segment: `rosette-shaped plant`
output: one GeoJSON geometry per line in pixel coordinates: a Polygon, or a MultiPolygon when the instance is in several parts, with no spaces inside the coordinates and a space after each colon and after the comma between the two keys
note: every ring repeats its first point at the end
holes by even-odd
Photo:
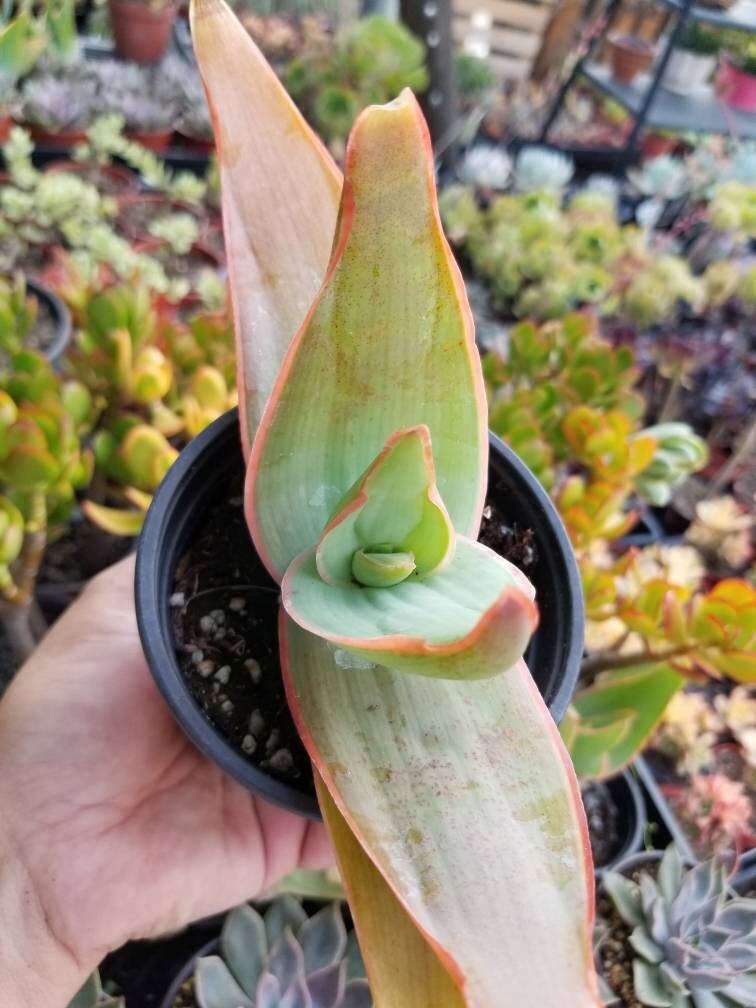
{"type": "Polygon", "coordinates": [[[603,883],[620,916],[632,929],[630,942],[638,957],[633,962],[635,995],[643,1005],[660,1008],[746,1008],[756,1005],[756,900],[737,897],[728,886],[726,865],[713,859],[686,871],[679,852],[671,845],[662,857],[656,879],[644,871],[636,883],[616,873],[605,873],[603,883]]]}
{"type": "Polygon", "coordinates": [[[220,938],[219,954],[200,957],[195,968],[195,990],[199,1008],[283,1008],[288,1005],[303,1008],[370,1008],[372,1003],[354,933],[347,935],[339,903],[331,903],[309,918],[297,899],[283,895],[273,902],[262,915],[246,903],[228,913],[220,938]]]}
{"type": "Polygon", "coordinates": [[[487,487],[487,434],[483,381],[462,281],[440,227],[428,133],[412,94],[362,113],[349,140],[344,183],[308,130],[232,13],[220,0],[194,3],[192,36],[216,124],[232,296],[240,354],[243,441],[248,460],[247,514],[257,551],[282,586],[280,641],[288,702],[314,765],[320,803],[333,840],[358,931],[376,1004],[414,1008],[515,1008],[529,1002],[547,1008],[596,1008],[599,1002],[590,951],[590,862],[575,781],[554,727],[520,657],[537,618],[531,588],[521,573],[475,542],[487,487]]]}

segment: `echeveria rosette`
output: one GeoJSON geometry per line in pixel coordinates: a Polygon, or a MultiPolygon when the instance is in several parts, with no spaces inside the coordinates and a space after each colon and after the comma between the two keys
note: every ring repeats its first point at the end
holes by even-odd
{"type": "Polygon", "coordinates": [[[306,630],[363,659],[408,672],[441,678],[476,679],[499,674],[520,659],[538,620],[533,587],[515,567],[479,543],[456,535],[435,484],[430,433],[425,425],[394,434],[374,462],[349,491],[315,547],[303,553],[290,565],[282,583],[282,604],[291,618],[306,630]]]}

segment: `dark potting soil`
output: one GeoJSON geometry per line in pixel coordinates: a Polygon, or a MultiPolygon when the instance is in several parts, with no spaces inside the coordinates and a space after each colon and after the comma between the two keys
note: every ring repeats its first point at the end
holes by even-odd
{"type": "Polygon", "coordinates": [[[184,255],[175,253],[170,249],[161,247],[147,253],[149,255],[159,260],[170,278],[187,280],[192,290],[196,289],[197,283],[202,273],[207,270],[217,270],[217,266],[207,257],[195,251],[191,251],[184,255]]]}
{"type": "MultiPolygon", "coordinates": [[[[277,779],[307,790],[312,789],[311,764],[289,713],[280,672],[277,627],[279,591],[254,551],[243,512],[242,473],[233,476],[220,502],[210,510],[195,533],[191,547],[180,560],[175,573],[171,605],[175,644],[180,667],[192,694],[208,720],[253,763],[277,779]]],[[[533,532],[509,527],[491,504],[485,508],[480,540],[528,574],[537,560],[533,532]]]]}
{"type": "Polygon", "coordinates": [[[619,830],[619,812],[606,785],[600,782],[591,782],[582,788],[582,797],[587,819],[590,840],[595,868],[600,868],[608,864],[618,853],[621,840],[619,830]]]}
{"type": "Polygon", "coordinates": [[[63,535],[50,543],[45,552],[38,580],[39,585],[50,584],[58,585],[88,580],[129,553],[134,544],[132,538],[110,535],[78,515],[67,527],[63,535]]]}
{"type": "Polygon", "coordinates": [[[197,1004],[194,981],[194,977],[190,976],[182,985],[173,1003],[172,1008],[197,1008],[197,1004]]]}
{"type": "Polygon", "coordinates": [[[17,669],[17,664],[12,651],[6,639],[5,634],[0,626],[0,696],[1,698],[11,681],[17,669]]]}

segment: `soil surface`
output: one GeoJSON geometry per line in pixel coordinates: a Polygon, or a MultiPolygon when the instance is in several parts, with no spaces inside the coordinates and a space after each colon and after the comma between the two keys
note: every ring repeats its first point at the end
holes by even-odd
{"type": "Polygon", "coordinates": [[[146,254],[158,260],[163,266],[167,275],[171,278],[187,280],[192,290],[196,289],[198,281],[204,270],[217,270],[218,266],[207,257],[193,250],[185,255],[176,253],[167,247],[159,247],[153,250],[147,250],[146,254]]]}
{"type": "Polygon", "coordinates": [[[134,545],[134,539],[109,535],[78,514],[67,526],[64,534],[50,544],[45,552],[38,580],[39,585],[51,584],[58,585],[88,580],[129,553],[134,545]]]}
{"type": "Polygon", "coordinates": [[[600,782],[592,782],[582,788],[582,797],[587,819],[594,864],[596,868],[604,867],[618,854],[621,841],[619,830],[619,812],[606,785],[600,782]]]}
{"type": "MultiPolygon", "coordinates": [[[[273,777],[309,794],[314,794],[310,761],[296,731],[286,703],[280,671],[277,626],[280,593],[262,565],[252,545],[243,512],[242,472],[232,478],[219,503],[211,508],[194,535],[192,545],[178,563],[170,602],[178,662],[191,692],[207,719],[254,764],[273,777]]],[[[528,573],[537,560],[532,531],[508,527],[494,507],[486,506],[480,540],[528,573]]]]}
{"type": "Polygon", "coordinates": [[[182,985],[173,1003],[172,1008],[197,1008],[197,1002],[195,994],[194,977],[192,976],[182,985]]]}

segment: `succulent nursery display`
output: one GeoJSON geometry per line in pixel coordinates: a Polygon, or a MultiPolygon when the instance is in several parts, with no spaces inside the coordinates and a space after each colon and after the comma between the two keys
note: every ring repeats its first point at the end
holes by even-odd
{"type": "Polygon", "coordinates": [[[315,1008],[370,1008],[372,1002],[354,932],[347,933],[343,920],[341,903],[331,903],[309,917],[299,902],[291,896],[282,896],[273,901],[262,914],[246,903],[230,912],[223,926],[217,953],[200,957],[194,966],[193,987],[199,1008],[236,1008],[240,1005],[269,1006],[300,1004],[315,1008]]]}
{"type": "Polygon", "coordinates": [[[599,944],[598,953],[612,996],[607,1005],[636,1004],[643,1006],[678,1006],[682,1008],[727,1008],[753,1005],[756,974],[756,951],[753,944],[756,933],[756,900],[737,895],[730,886],[728,865],[716,858],[688,869],[674,846],[670,846],[658,863],[652,863],[657,872],[641,867],[634,878],[613,872],[604,874],[602,884],[620,921],[599,944]]]}

